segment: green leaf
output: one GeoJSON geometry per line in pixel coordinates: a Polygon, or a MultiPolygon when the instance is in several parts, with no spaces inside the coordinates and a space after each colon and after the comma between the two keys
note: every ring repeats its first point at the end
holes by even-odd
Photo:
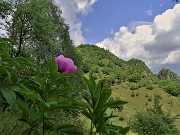
{"type": "Polygon", "coordinates": [[[90,93],[92,100],[94,96],[94,89],[95,89],[92,83],[91,84],[91,80],[90,82],[87,78],[83,77],[83,79],[85,82],[88,88],[88,90],[90,93]]]}
{"type": "Polygon", "coordinates": [[[30,120],[35,121],[41,118],[41,114],[36,110],[29,109],[28,111],[29,117],[30,120]]]}
{"type": "Polygon", "coordinates": [[[129,131],[130,129],[130,127],[124,127],[126,128],[119,129],[119,133],[126,135],[129,131]]]}
{"type": "Polygon", "coordinates": [[[98,105],[100,97],[102,94],[101,93],[103,89],[103,82],[101,81],[100,80],[96,87],[94,95],[94,98],[91,100],[93,100],[94,110],[98,105]]]}
{"type": "Polygon", "coordinates": [[[22,86],[16,89],[13,90],[17,92],[24,97],[33,101],[37,103],[42,103],[40,104],[44,107],[47,107],[44,100],[42,99],[40,95],[37,94],[32,92],[29,90],[27,89],[29,88],[24,87],[26,86],[20,85],[22,86]]]}
{"type": "Polygon", "coordinates": [[[100,99],[99,100],[99,106],[100,106],[106,103],[109,99],[112,93],[111,89],[103,89],[101,95],[100,99]]]}
{"type": "Polygon", "coordinates": [[[16,98],[16,94],[13,92],[15,91],[13,91],[9,88],[1,88],[1,91],[4,97],[8,103],[12,106],[16,105],[15,104],[16,98]]]}
{"type": "Polygon", "coordinates": [[[28,113],[29,109],[28,104],[25,100],[21,99],[17,100],[16,99],[16,103],[18,107],[21,111],[23,115],[23,117],[27,117],[28,115],[28,113]]]}
{"type": "Polygon", "coordinates": [[[49,107],[52,109],[56,108],[67,109],[81,109],[82,108],[82,104],[78,101],[74,99],[70,98],[66,98],[68,97],[64,98],[60,98],[55,100],[54,98],[54,101],[52,103],[52,105],[51,103],[49,107]]]}
{"type": "Polygon", "coordinates": [[[48,108],[53,105],[57,105],[57,101],[53,100],[47,102],[44,104],[46,104],[48,108]]]}
{"type": "Polygon", "coordinates": [[[12,81],[13,84],[16,84],[18,80],[16,73],[14,69],[8,66],[0,66],[0,74],[4,74],[3,73],[7,74],[8,78],[12,81]]]}
{"type": "Polygon", "coordinates": [[[111,108],[123,105],[129,102],[118,100],[110,100],[104,104],[100,107],[99,108],[100,110],[104,109],[111,108]]]}
{"type": "Polygon", "coordinates": [[[55,129],[58,131],[58,134],[64,133],[68,134],[77,135],[82,135],[82,133],[78,131],[77,132],[77,127],[73,125],[67,124],[65,125],[59,126],[55,129]]]}
{"type": "Polygon", "coordinates": [[[48,70],[50,74],[50,78],[51,82],[53,82],[58,78],[56,77],[60,76],[60,72],[59,74],[58,71],[57,65],[54,58],[50,59],[47,59],[46,57],[46,64],[48,68],[48,70]]]}
{"type": "Polygon", "coordinates": [[[108,134],[112,135],[116,134],[119,135],[125,135],[129,132],[130,128],[131,127],[124,127],[126,128],[119,126],[114,125],[110,124],[112,125],[108,124],[107,123],[108,130],[111,132],[108,134]],[[115,134],[113,134],[113,133],[114,133],[115,134]]]}

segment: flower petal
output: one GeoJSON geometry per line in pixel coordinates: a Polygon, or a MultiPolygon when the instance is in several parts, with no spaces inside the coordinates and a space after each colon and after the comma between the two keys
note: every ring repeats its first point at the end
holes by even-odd
{"type": "Polygon", "coordinates": [[[77,70],[77,66],[73,65],[69,70],[68,72],[71,73],[75,73],[77,70]]]}
{"type": "Polygon", "coordinates": [[[58,69],[60,72],[67,73],[75,73],[77,69],[77,66],[75,66],[73,60],[69,58],[66,58],[62,55],[61,55],[56,58],[56,62],[58,65],[58,69]]]}

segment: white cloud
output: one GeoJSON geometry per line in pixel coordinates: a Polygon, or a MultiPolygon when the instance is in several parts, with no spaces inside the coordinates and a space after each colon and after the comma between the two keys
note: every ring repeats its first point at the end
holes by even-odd
{"type": "Polygon", "coordinates": [[[176,50],[169,53],[167,59],[166,57],[164,61],[162,61],[162,64],[173,63],[180,63],[179,60],[180,62],[180,49],[178,50],[176,50]]]}
{"type": "MultiPolygon", "coordinates": [[[[2,38],[7,37],[7,32],[5,26],[6,22],[5,24],[5,20],[0,18],[0,37],[4,37],[2,38]]],[[[11,17],[7,18],[10,19],[10,18],[11,17]]]]}
{"type": "Polygon", "coordinates": [[[79,45],[80,44],[85,43],[85,38],[83,36],[82,23],[78,17],[77,14],[87,15],[88,13],[93,11],[93,9],[92,7],[97,0],[56,0],[57,3],[60,4],[60,7],[63,13],[62,15],[65,19],[65,21],[70,27],[70,34],[71,38],[74,42],[75,45],[79,45]]]}
{"type": "Polygon", "coordinates": [[[135,58],[140,59],[146,62],[147,65],[151,67],[163,64],[178,63],[180,63],[180,4],[176,4],[173,9],[168,9],[167,11],[160,15],[156,16],[153,22],[151,23],[144,23],[146,24],[140,23],[139,25],[135,24],[133,27],[133,33],[130,27],[120,27],[119,31],[115,33],[113,37],[104,39],[102,42],[97,43],[97,46],[110,50],[112,53],[121,58],[125,60],[130,60],[128,59],[135,58]]]}

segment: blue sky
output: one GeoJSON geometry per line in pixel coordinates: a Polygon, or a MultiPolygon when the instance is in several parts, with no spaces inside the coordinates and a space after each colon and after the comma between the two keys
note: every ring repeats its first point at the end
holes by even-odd
{"type": "Polygon", "coordinates": [[[120,26],[128,26],[132,24],[134,22],[152,22],[155,16],[159,14],[161,14],[166,10],[170,8],[173,8],[175,3],[170,0],[99,0],[94,4],[93,8],[93,12],[89,13],[88,15],[84,15],[80,14],[79,17],[82,22],[82,24],[83,34],[86,40],[86,43],[93,44],[94,44],[101,41],[105,38],[112,36],[113,32],[118,31],[120,26]]]}
{"type": "Polygon", "coordinates": [[[150,69],[156,74],[161,68],[169,68],[173,71],[180,75],[180,8],[180,4],[175,3],[170,0],[56,0],[57,4],[59,4],[62,10],[65,21],[70,27],[70,34],[71,38],[74,42],[74,45],[77,46],[80,44],[93,44],[97,46],[108,50],[118,57],[122,59],[127,61],[132,58],[143,60],[150,69]]]}

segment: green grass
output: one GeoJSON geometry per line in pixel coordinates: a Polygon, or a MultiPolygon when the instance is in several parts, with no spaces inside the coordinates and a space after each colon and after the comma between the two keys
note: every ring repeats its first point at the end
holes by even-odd
{"type": "MultiPolygon", "coordinates": [[[[115,97],[119,97],[123,100],[128,102],[129,103],[124,106],[124,110],[122,112],[118,112],[114,111],[116,115],[120,116],[124,116],[125,120],[123,121],[117,120],[119,119],[114,119],[113,122],[114,122],[118,125],[125,126],[127,126],[127,123],[130,119],[136,112],[137,111],[145,109],[148,107],[152,106],[153,102],[153,95],[156,94],[161,95],[161,99],[162,109],[166,112],[170,112],[174,116],[180,114],[180,98],[172,96],[168,94],[161,89],[157,88],[156,88],[152,90],[148,90],[145,88],[141,88],[137,90],[130,90],[129,86],[125,83],[123,81],[123,83],[111,87],[112,89],[112,95],[115,99],[115,97]],[[132,97],[132,95],[131,97],[132,92],[137,93],[140,95],[132,97]],[[148,101],[149,96],[150,97],[152,97],[152,101],[148,101]]],[[[177,120],[176,118],[175,124],[179,130],[180,128],[180,118],[179,116],[177,120]]]]}

